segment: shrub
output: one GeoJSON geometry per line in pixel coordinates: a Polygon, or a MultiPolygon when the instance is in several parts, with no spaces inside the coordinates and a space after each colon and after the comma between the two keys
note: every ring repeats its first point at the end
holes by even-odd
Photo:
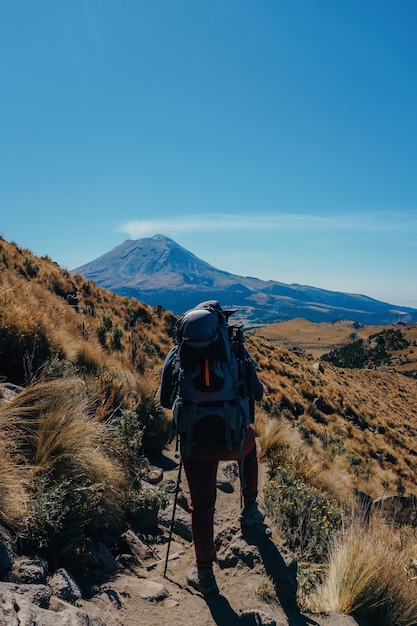
{"type": "Polygon", "coordinates": [[[147,525],[148,515],[156,512],[167,505],[168,501],[163,491],[158,488],[152,488],[144,486],[142,479],[148,467],[147,459],[143,455],[142,441],[143,437],[143,426],[135,412],[130,410],[124,410],[113,422],[117,428],[118,436],[122,445],[123,463],[126,468],[129,482],[124,505],[127,521],[140,527],[147,525]]]}
{"type": "Polygon", "coordinates": [[[160,453],[167,443],[171,435],[171,425],[168,421],[162,408],[156,400],[156,392],[150,395],[144,395],[136,410],[140,422],[144,428],[144,437],[143,442],[145,450],[150,453],[160,453]]]}
{"type": "Polygon", "coordinates": [[[334,534],[341,529],[343,517],[343,510],[337,501],[316,487],[310,485],[296,475],[295,469],[289,466],[279,465],[273,468],[272,474],[264,489],[264,501],[269,514],[273,519],[276,526],[286,539],[290,548],[305,559],[321,563],[327,556],[330,543],[334,534]]]}
{"type": "Polygon", "coordinates": [[[66,359],[62,358],[57,354],[53,354],[44,365],[42,369],[42,377],[46,379],[72,378],[77,375],[77,367],[70,361],[66,359]]]}
{"type": "Polygon", "coordinates": [[[47,560],[53,569],[59,564],[71,564],[79,558],[90,538],[91,531],[100,525],[102,516],[105,511],[103,504],[104,490],[100,484],[79,486],[75,480],[65,479],[57,481],[48,476],[40,478],[37,482],[35,493],[30,503],[22,526],[18,534],[18,541],[23,551],[38,554],[47,560]]]}
{"type": "Polygon", "coordinates": [[[104,347],[106,347],[106,338],[107,332],[105,327],[102,323],[97,327],[96,331],[98,340],[100,344],[104,347]]]}
{"type": "Polygon", "coordinates": [[[111,338],[111,346],[113,350],[121,351],[123,348],[121,341],[123,334],[122,330],[117,326],[116,326],[112,329],[111,338]]]}
{"type": "Polygon", "coordinates": [[[143,427],[139,420],[138,416],[134,411],[125,409],[112,421],[117,430],[118,437],[121,443],[124,456],[123,462],[132,483],[141,475],[144,465],[144,459],[142,449],[143,427]]]}
{"type": "Polygon", "coordinates": [[[35,263],[33,259],[27,256],[26,256],[24,260],[24,266],[26,273],[28,277],[33,278],[38,274],[39,270],[39,266],[35,263]]]}
{"type": "Polygon", "coordinates": [[[140,529],[153,526],[156,522],[158,510],[166,508],[168,502],[168,498],[164,491],[157,487],[150,487],[143,484],[136,487],[132,486],[127,493],[126,502],[126,511],[127,521],[133,526],[140,529]]]}

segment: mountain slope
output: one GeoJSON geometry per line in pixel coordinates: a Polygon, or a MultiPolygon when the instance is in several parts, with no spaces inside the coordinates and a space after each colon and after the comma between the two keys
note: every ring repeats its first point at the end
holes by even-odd
{"type": "Polygon", "coordinates": [[[179,314],[203,300],[215,298],[228,306],[238,307],[241,319],[253,325],[269,323],[302,317],[313,322],[332,321],[338,319],[348,319],[367,324],[385,324],[400,321],[417,321],[417,310],[382,302],[363,295],[350,294],[326,290],[315,287],[296,284],[287,284],[276,281],[264,281],[256,278],[238,276],[218,269],[200,259],[168,237],[160,234],[135,241],[128,240],[100,257],[74,270],[92,281],[121,295],[138,298],[153,306],[160,305],[179,314]]]}

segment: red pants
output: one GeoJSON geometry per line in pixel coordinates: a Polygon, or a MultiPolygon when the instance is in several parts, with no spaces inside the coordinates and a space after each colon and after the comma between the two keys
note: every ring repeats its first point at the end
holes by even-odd
{"type": "MultiPolygon", "coordinates": [[[[241,461],[241,449],[240,444],[231,450],[226,448],[210,447],[199,444],[195,444],[191,449],[190,456],[183,458],[183,464],[189,487],[191,500],[190,504],[192,532],[197,565],[204,567],[210,567],[215,559],[214,532],[214,517],[216,493],[217,472],[219,461],[235,460],[241,461]]],[[[258,466],[255,437],[252,427],[248,426],[244,443],[243,477],[241,476],[243,501],[246,505],[255,502],[258,494],[258,466]]],[[[239,462],[239,474],[243,470],[239,462]]]]}

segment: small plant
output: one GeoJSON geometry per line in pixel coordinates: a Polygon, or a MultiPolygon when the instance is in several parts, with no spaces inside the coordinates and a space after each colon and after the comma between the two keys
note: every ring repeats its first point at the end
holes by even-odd
{"type": "Polygon", "coordinates": [[[141,347],[142,351],[151,356],[155,356],[159,354],[160,354],[160,349],[154,342],[147,340],[143,340],[141,344],[141,347]]]}
{"type": "Polygon", "coordinates": [[[27,256],[26,256],[24,260],[24,267],[27,275],[31,278],[33,278],[38,274],[39,270],[39,266],[35,263],[33,259],[27,256]]]}
{"type": "Polygon", "coordinates": [[[107,337],[106,338],[107,332],[105,327],[102,323],[97,327],[96,331],[98,340],[100,344],[104,347],[106,347],[107,337]]]}
{"type": "Polygon", "coordinates": [[[123,334],[122,330],[117,326],[114,326],[112,330],[111,337],[111,348],[114,350],[121,351],[123,350],[123,346],[121,341],[123,334]]]}
{"type": "Polygon", "coordinates": [[[1,263],[6,267],[8,267],[9,261],[9,257],[8,252],[4,249],[2,245],[0,247],[0,263],[1,263]]]}
{"type": "Polygon", "coordinates": [[[108,314],[104,313],[103,312],[102,319],[102,324],[106,331],[108,331],[112,329],[113,323],[112,319],[108,314]]]}
{"type": "Polygon", "coordinates": [[[264,601],[276,600],[277,598],[276,590],[273,581],[269,578],[265,578],[255,589],[255,594],[258,596],[264,601]]]}
{"type": "Polygon", "coordinates": [[[168,498],[164,491],[157,487],[150,487],[142,485],[133,485],[127,494],[126,503],[126,511],[127,519],[133,526],[141,528],[151,527],[156,524],[157,514],[160,509],[165,509],[168,503],[168,498]]]}
{"type": "Polygon", "coordinates": [[[279,466],[274,468],[273,475],[267,483],[264,490],[264,500],[269,514],[274,520],[276,526],[284,536],[290,548],[305,559],[317,562],[321,562],[326,559],[329,547],[335,533],[339,532],[342,526],[343,511],[339,503],[317,488],[311,486],[296,476],[294,470],[290,467],[279,466]]]}
{"type": "Polygon", "coordinates": [[[137,411],[138,418],[144,429],[144,440],[143,438],[144,448],[151,453],[157,453],[161,452],[171,436],[171,425],[168,421],[162,408],[156,400],[156,391],[153,394],[144,396],[138,406],[137,411]]]}
{"type": "Polygon", "coordinates": [[[144,459],[142,450],[143,426],[140,422],[138,416],[134,411],[128,410],[124,410],[114,419],[113,424],[116,428],[125,455],[124,464],[132,482],[136,477],[141,475],[144,465],[144,459]]]}
{"type": "Polygon", "coordinates": [[[134,525],[141,527],[153,525],[156,521],[156,515],[159,509],[164,508],[168,502],[166,495],[161,489],[145,486],[142,479],[149,465],[143,454],[142,441],[144,432],[144,428],[137,414],[130,410],[125,410],[112,421],[117,430],[118,436],[122,445],[121,454],[125,456],[123,464],[126,468],[129,483],[124,504],[125,513],[128,521],[134,525]]]}
{"type": "Polygon", "coordinates": [[[47,379],[72,378],[77,375],[77,369],[75,365],[70,361],[66,359],[61,358],[58,354],[53,354],[47,361],[42,369],[42,376],[47,379]]]}
{"type": "Polygon", "coordinates": [[[24,551],[41,555],[54,567],[61,563],[73,562],[83,550],[89,539],[91,530],[99,524],[104,511],[102,500],[104,491],[101,485],[88,485],[82,486],[68,479],[56,481],[47,476],[38,480],[34,496],[28,506],[28,510],[18,534],[18,541],[24,551]]]}

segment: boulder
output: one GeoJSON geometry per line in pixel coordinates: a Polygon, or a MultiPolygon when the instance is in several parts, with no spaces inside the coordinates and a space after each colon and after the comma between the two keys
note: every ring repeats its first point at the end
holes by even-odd
{"type": "Polygon", "coordinates": [[[74,603],[82,597],[82,592],[76,581],[68,571],[63,568],[58,568],[49,580],[49,584],[54,594],[55,595],[69,602],[74,603]]]}

